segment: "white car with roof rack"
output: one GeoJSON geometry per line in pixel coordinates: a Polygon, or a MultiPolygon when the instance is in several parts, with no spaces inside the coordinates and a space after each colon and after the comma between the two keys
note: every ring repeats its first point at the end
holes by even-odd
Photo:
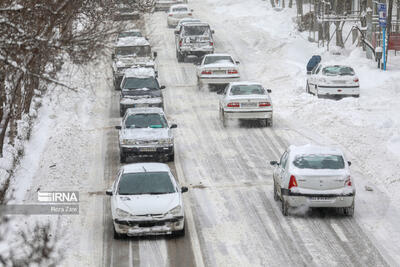
{"type": "Polygon", "coordinates": [[[184,18],[191,18],[193,10],[188,7],[188,5],[178,4],[180,5],[175,5],[171,6],[168,12],[167,17],[167,23],[168,27],[176,27],[180,20],[184,18]]]}
{"type": "Polygon", "coordinates": [[[307,75],[306,92],[313,94],[319,97],[340,96],[340,97],[347,96],[359,97],[360,93],[360,88],[359,79],[356,74],[353,68],[349,66],[345,65],[332,64],[326,63],[319,63],[311,72],[311,73],[307,75]]]}
{"type": "Polygon", "coordinates": [[[124,163],[131,157],[140,158],[149,157],[167,161],[174,161],[174,136],[171,129],[177,128],[177,124],[170,124],[161,108],[150,107],[152,108],[128,108],[122,120],[121,126],[116,126],[119,131],[120,162],[124,163]]]}
{"type": "Polygon", "coordinates": [[[107,195],[111,196],[111,210],[114,234],[114,239],[120,239],[127,236],[162,235],[169,234],[175,236],[185,236],[185,217],[182,193],[189,191],[187,187],[181,187],[173,175],[168,165],[160,163],[137,163],[122,166],[119,171],[110,190],[105,191],[107,195]]]}
{"type": "Polygon", "coordinates": [[[157,53],[152,51],[149,41],[143,37],[125,37],[117,40],[114,47],[114,51],[112,55],[113,61],[113,68],[114,86],[116,90],[120,90],[120,84],[125,70],[132,67],[140,67],[151,68],[156,69],[155,58],[157,57],[157,53]]]}
{"type": "Polygon", "coordinates": [[[352,163],[347,161],[343,153],[340,149],[328,147],[312,145],[296,146],[291,145],[282,155],[279,162],[271,160],[270,164],[275,167],[273,174],[274,190],[274,200],[281,200],[282,211],[283,215],[287,215],[292,207],[315,207],[338,208],[345,214],[351,216],[354,214],[355,201],[355,195],[356,191],[353,179],[351,177],[349,167],[352,163]]]}
{"type": "Polygon", "coordinates": [[[227,54],[217,53],[205,55],[201,61],[197,69],[197,80],[200,89],[203,84],[226,84],[230,82],[239,81],[240,77],[239,70],[239,61],[236,61],[231,55],[227,54]]]}
{"type": "Polygon", "coordinates": [[[222,95],[219,101],[219,115],[224,127],[227,125],[227,121],[232,119],[251,120],[257,120],[265,122],[265,126],[273,126],[273,110],[272,101],[269,94],[272,90],[266,89],[259,83],[242,81],[244,82],[232,82],[227,85],[223,91],[221,90],[222,95]]]}

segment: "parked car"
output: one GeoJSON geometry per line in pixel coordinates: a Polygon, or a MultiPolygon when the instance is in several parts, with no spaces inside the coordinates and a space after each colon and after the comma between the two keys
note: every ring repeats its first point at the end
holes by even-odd
{"type": "Polygon", "coordinates": [[[135,20],[140,18],[140,13],[136,10],[131,5],[127,4],[119,4],[115,13],[114,14],[114,20],[118,21],[125,20],[135,20]]]}
{"type": "Polygon", "coordinates": [[[131,30],[126,30],[119,32],[116,40],[116,44],[120,39],[126,38],[133,37],[144,37],[139,29],[129,29],[131,30]]]}
{"type": "Polygon", "coordinates": [[[174,32],[175,34],[175,40],[180,33],[183,25],[183,24],[190,23],[196,23],[201,22],[200,19],[191,18],[187,17],[188,18],[184,18],[180,19],[176,27],[174,32]]]}
{"type": "Polygon", "coordinates": [[[180,4],[184,4],[188,2],[187,0],[156,0],[155,7],[155,11],[168,11],[171,6],[173,5],[180,4]]]}
{"type": "Polygon", "coordinates": [[[141,37],[126,37],[118,40],[114,47],[114,51],[112,55],[113,61],[113,70],[114,86],[116,90],[120,90],[120,86],[125,70],[132,67],[143,67],[156,69],[155,58],[157,57],[157,53],[152,51],[150,44],[145,38],[141,37]]]}
{"type": "Polygon", "coordinates": [[[307,73],[307,74],[311,74],[311,72],[315,67],[316,66],[321,62],[321,56],[319,55],[313,55],[309,61],[308,62],[306,67],[307,73]]]}
{"type": "Polygon", "coordinates": [[[161,91],[166,86],[160,86],[158,81],[156,77],[154,69],[150,68],[131,68],[126,70],[121,83],[120,106],[120,114],[122,117],[125,113],[126,109],[134,107],[163,107],[163,99],[161,91]]]}
{"type": "Polygon", "coordinates": [[[168,28],[169,27],[176,27],[180,19],[189,17],[189,19],[192,15],[193,10],[192,10],[186,5],[181,4],[179,5],[175,5],[171,6],[168,12],[167,21],[168,28]]]}
{"type": "Polygon", "coordinates": [[[114,238],[119,239],[125,236],[161,235],[168,234],[175,236],[185,236],[185,223],[184,206],[182,198],[182,194],[188,191],[188,187],[180,187],[168,166],[168,165],[160,163],[137,163],[122,166],[119,171],[111,188],[105,192],[111,197],[111,211],[113,223],[114,238]]]}
{"type": "Polygon", "coordinates": [[[356,191],[353,180],[350,175],[349,167],[352,163],[347,161],[342,151],[335,148],[311,145],[306,145],[302,146],[290,146],[282,155],[279,162],[275,161],[270,161],[271,165],[275,167],[273,174],[274,190],[274,199],[282,201],[282,214],[287,216],[290,208],[302,206],[311,207],[319,207],[340,208],[346,214],[352,216],[354,212],[355,198],[356,191]]]}
{"type": "Polygon", "coordinates": [[[120,148],[120,160],[123,164],[130,157],[150,157],[163,160],[174,161],[174,137],[171,129],[177,128],[177,124],[170,124],[166,118],[162,109],[152,107],[150,108],[128,108],[123,118],[121,126],[115,127],[120,130],[119,138],[120,148]]]}
{"type": "Polygon", "coordinates": [[[197,69],[197,80],[200,89],[203,84],[209,85],[210,84],[226,84],[230,82],[237,81],[240,79],[239,68],[239,61],[234,60],[233,57],[228,54],[209,54],[204,56],[199,65],[197,69]]]}
{"type": "Polygon", "coordinates": [[[176,38],[176,54],[178,62],[183,62],[186,56],[193,55],[200,57],[204,56],[205,54],[209,54],[214,53],[214,44],[213,35],[214,31],[210,28],[209,24],[201,22],[196,23],[191,23],[183,24],[182,28],[179,34],[176,38]]]}
{"type": "Polygon", "coordinates": [[[273,126],[273,108],[271,99],[269,93],[271,93],[271,89],[265,89],[260,83],[248,82],[230,82],[225,88],[219,102],[219,109],[220,119],[222,120],[223,126],[226,126],[227,120],[236,119],[265,121],[265,126],[273,126]]]}
{"type": "Polygon", "coordinates": [[[319,97],[326,96],[348,96],[359,97],[360,91],[359,79],[355,73],[352,67],[344,65],[322,64],[320,63],[315,67],[307,77],[306,91],[319,97]]]}

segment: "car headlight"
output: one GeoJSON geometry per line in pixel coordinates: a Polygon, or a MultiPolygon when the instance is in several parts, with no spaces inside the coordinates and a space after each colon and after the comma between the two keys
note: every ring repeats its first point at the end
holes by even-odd
{"type": "Polygon", "coordinates": [[[163,139],[158,142],[161,144],[172,144],[173,142],[173,138],[166,138],[168,139],[163,139]]]}
{"type": "Polygon", "coordinates": [[[170,214],[174,216],[176,216],[181,215],[182,211],[182,209],[181,205],[179,205],[169,211],[168,214],[170,214]]]}
{"type": "Polygon", "coordinates": [[[131,216],[131,214],[121,209],[117,208],[116,211],[116,213],[117,217],[124,218],[131,216]]]}
{"type": "Polygon", "coordinates": [[[327,81],[327,80],[323,78],[321,78],[320,81],[321,83],[325,83],[326,85],[327,81]]]}

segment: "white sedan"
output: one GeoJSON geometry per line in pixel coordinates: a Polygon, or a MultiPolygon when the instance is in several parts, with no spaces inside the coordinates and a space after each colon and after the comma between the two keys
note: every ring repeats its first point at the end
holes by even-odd
{"type": "Polygon", "coordinates": [[[356,75],[352,67],[348,66],[340,65],[322,64],[318,64],[307,77],[306,91],[319,97],[326,96],[348,96],[359,97],[360,91],[359,79],[356,75]]]}
{"type": "Polygon", "coordinates": [[[228,84],[224,90],[219,102],[219,113],[224,127],[226,126],[227,120],[232,119],[255,120],[265,121],[265,126],[272,126],[273,122],[273,111],[272,102],[269,94],[272,90],[268,89],[264,89],[262,85],[258,83],[248,82],[233,82],[228,84]]]}
{"type": "Polygon", "coordinates": [[[275,167],[273,174],[274,188],[274,200],[282,200],[282,211],[283,215],[287,216],[291,207],[322,207],[339,208],[346,215],[352,216],[354,212],[355,194],[355,189],[354,182],[350,175],[349,167],[352,163],[345,160],[345,157],[341,150],[333,148],[311,145],[305,145],[303,146],[290,146],[282,155],[279,162],[275,161],[269,163],[275,167]]]}
{"type": "Polygon", "coordinates": [[[184,18],[191,18],[193,10],[192,10],[186,5],[181,4],[179,5],[174,5],[170,7],[169,12],[168,10],[167,23],[168,27],[176,27],[181,19],[184,18]]]}
{"type": "Polygon", "coordinates": [[[239,61],[235,61],[231,55],[227,54],[206,54],[203,58],[200,64],[197,69],[197,80],[200,89],[204,84],[226,84],[230,82],[239,81],[240,77],[239,68],[239,61]]]}
{"type": "Polygon", "coordinates": [[[152,235],[171,234],[175,236],[183,236],[185,233],[185,227],[184,210],[181,193],[187,192],[188,188],[184,187],[180,188],[169,168],[168,165],[160,163],[137,163],[135,164],[129,164],[121,167],[113,184],[111,189],[107,190],[106,194],[111,196],[111,210],[114,229],[114,238],[118,239],[124,236],[135,236],[152,235]]]}

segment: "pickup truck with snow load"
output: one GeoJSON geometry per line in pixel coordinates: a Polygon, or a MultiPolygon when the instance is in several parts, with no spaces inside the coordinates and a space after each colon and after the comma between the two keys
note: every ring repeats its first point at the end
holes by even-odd
{"type": "MultiPolygon", "coordinates": [[[[112,55],[113,61],[113,68],[114,86],[116,90],[120,90],[121,81],[124,75],[124,71],[129,68],[134,67],[138,67],[151,68],[155,70],[156,67],[155,62],[155,58],[157,57],[157,53],[152,51],[150,44],[146,38],[142,37],[125,37],[117,40],[114,47],[114,51],[112,55]]],[[[158,73],[155,71],[156,77],[158,73]]]]}
{"type": "Polygon", "coordinates": [[[191,23],[185,23],[181,28],[180,32],[176,32],[176,54],[178,62],[183,62],[185,58],[190,55],[194,55],[200,57],[204,56],[205,54],[209,54],[214,53],[214,44],[213,35],[214,31],[210,27],[208,23],[198,22],[191,23]]]}
{"type": "Polygon", "coordinates": [[[154,69],[150,68],[143,68],[138,67],[132,68],[126,70],[123,77],[121,84],[120,105],[120,115],[123,116],[128,108],[139,107],[158,107],[163,108],[163,99],[161,91],[166,86],[160,86],[156,77],[154,69]]]}

